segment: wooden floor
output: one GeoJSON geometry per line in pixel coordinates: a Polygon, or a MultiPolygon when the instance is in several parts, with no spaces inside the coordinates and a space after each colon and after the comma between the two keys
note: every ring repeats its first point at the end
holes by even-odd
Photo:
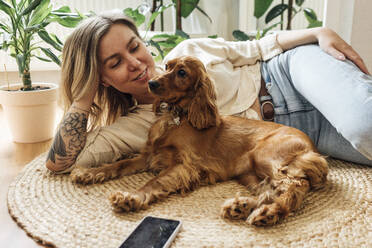
{"type": "Polygon", "coordinates": [[[7,196],[8,186],[25,165],[38,155],[48,150],[52,141],[50,140],[43,142],[31,144],[21,144],[12,142],[8,126],[4,117],[3,111],[0,104],[0,184],[1,182],[0,191],[0,247],[23,248],[43,247],[39,245],[31,238],[16,224],[8,213],[7,202],[7,196]]]}

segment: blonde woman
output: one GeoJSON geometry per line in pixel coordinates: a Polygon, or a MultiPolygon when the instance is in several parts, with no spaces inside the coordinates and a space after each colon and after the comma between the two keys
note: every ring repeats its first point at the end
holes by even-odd
{"type": "MultiPolygon", "coordinates": [[[[289,31],[265,37],[258,41],[230,42],[219,39],[192,39],[184,41],[169,53],[164,61],[183,55],[192,55],[201,59],[215,83],[219,109],[222,114],[239,115],[247,118],[264,119],[296,127],[308,134],[321,153],[349,161],[372,165],[372,96],[372,79],[359,55],[332,30],[325,28],[289,31]],[[261,88],[261,76],[264,83],[261,88]]],[[[148,80],[162,72],[162,68],[156,65],[150,53],[140,37],[134,24],[119,13],[111,12],[86,19],[71,34],[64,45],[62,66],[61,97],[64,115],[47,158],[46,167],[55,172],[69,172],[76,166],[93,167],[118,160],[122,157],[139,151],[147,139],[147,131],[156,118],[151,110],[152,97],[147,88],[148,80]]]]}

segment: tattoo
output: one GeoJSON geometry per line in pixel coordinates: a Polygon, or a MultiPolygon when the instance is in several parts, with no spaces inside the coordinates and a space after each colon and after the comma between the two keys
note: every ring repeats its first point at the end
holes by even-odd
{"type": "Polygon", "coordinates": [[[87,114],[83,113],[79,113],[75,112],[76,113],[68,113],[64,121],[61,126],[61,131],[66,135],[64,136],[68,136],[72,137],[68,145],[70,150],[81,150],[83,147],[85,143],[86,136],[87,118],[87,114]]]}
{"type": "Polygon", "coordinates": [[[82,150],[85,144],[86,139],[87,117],[87,113],[82,113],[75,112],[71,113],[68,113],[61,124],[50,151],[47,157],[47,161],[49,158],[55,164],[57,154],[61,163],[66,165],[66,167],[72,165],[80,151],[82,150]],[[65,145],[67,141],[67,146],[65,145]]]}
{"type": "Polygon", "coordinates": [[[54,164],[55,162],[55,154],[60,155],[58,156],[65,157],[66,155],[66,151],[65,144],[61,136],[60,132],[58,132],[57,135],[49,152],[48,157],[54,164]]]}

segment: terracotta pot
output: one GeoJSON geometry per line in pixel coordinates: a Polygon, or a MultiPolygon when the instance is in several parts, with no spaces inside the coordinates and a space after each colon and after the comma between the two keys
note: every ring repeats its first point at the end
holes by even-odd
{"type": "MultiPolygon", "coordinates": [[[[9,86],[0,86],[0,104],[2,105],[5,117],[7,120],[13,139],[13,141],[21,143],[32,143],[44,141],[53,138],[56,126],[58,85],[50,83],[33,83],[33,86],[50,87],[49,89],[26,91],[8,91],[8,87],[9,86]]],[[[9,88],[13,90],[20,88],[22,84],[12,84],[9,88]]]]}

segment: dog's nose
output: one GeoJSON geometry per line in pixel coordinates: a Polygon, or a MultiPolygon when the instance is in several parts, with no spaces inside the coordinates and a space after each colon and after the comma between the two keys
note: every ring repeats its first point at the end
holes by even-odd
{"type": "Polygon", "coordinates": [[[158,82],[153,80],[150,80],[148,83],[150,89],[152,90],[156,89],[160,86],[158,82]]]}

